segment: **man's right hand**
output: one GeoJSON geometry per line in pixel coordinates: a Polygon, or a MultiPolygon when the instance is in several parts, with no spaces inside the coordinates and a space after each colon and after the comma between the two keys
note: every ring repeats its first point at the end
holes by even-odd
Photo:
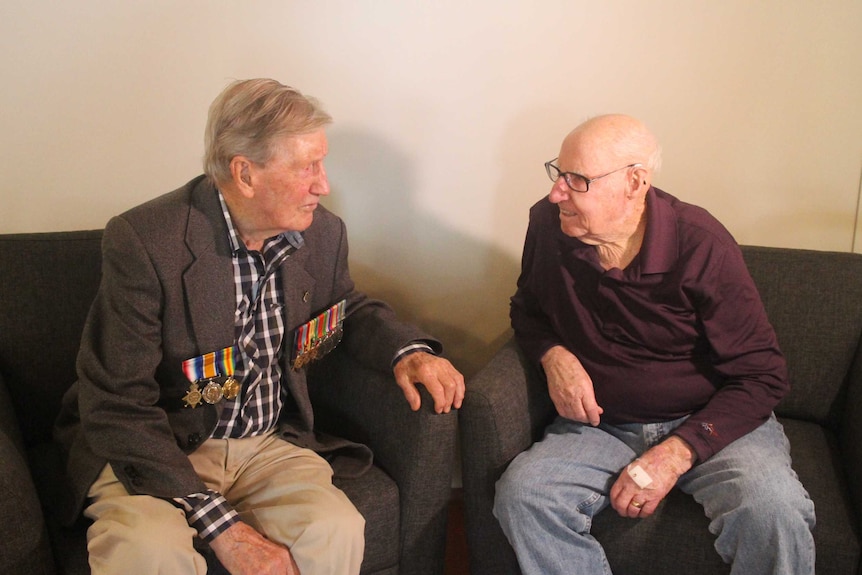
{"type": "Polygon", "coordinates": [[[237,522],[219,535],[209,543],[222,565],[233,575],[300,575],[300,572],[289,550],[285,547],[267,539],[246,523],[237,522]]]}
{"type": "Polygon", "coordinates": [[[562,346],[555,346],[547,351],[542,358],[541,362],[547,378],[550,396],[556,408],[559,415],[565,418],[595,426],[599,424],[603,410],[596,402],[591,378],[575,355],[562,346]]]}

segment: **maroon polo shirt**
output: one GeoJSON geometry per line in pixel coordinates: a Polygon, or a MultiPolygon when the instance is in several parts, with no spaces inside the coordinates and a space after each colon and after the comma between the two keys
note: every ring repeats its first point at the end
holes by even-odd
{"type": "Polygon", "coordinates": [[[701,462],[764,422],[789,388],[785,361],[754,284],[746,268],[739,247],[728,231],[705,210],[681,201],[654,187],[647,193],[645,237],[639,255],[624,269],[602,270],[595,248],[561,232],[558,207],[545,198],[531,208],[517,292],[511,300],[511,319],[517,341],[529,358],[538,364],[546,350],[561,344],[578,357],[593,381],[597,402],[604,410],[602,418],[606,423],[657,422],[691,416],[675,433],[691,444],[701,462]]]}

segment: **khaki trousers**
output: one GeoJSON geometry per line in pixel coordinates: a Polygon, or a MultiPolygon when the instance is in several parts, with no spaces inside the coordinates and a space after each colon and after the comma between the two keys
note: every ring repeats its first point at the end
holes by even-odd
{"type": "MultiPolygon", "coordinates": [[[[353,575],[359,573],[364,550],[364,519],[341,491],[331,484],[332,470],[326,461],[312,451],[298,447],[271,435],[239,439],[210,439],[188,457],[206,485],[224,495],[243,520],[271,540],[289,547],[302,575],[353,575]]],[[[94,521],[87,534],[90,567],[93,575],[117,574],[130,575],[203,575],[207,570],[205,559],[192,547],[196,532],[188,525],[184,511],[168,501],[150,496],[129,495],[108,464],[89,491],[90,502],[84,514],[94,521]]]]}

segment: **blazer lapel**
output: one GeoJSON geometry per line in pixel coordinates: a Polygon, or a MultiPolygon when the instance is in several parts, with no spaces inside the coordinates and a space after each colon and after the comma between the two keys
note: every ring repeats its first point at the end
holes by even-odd
{"type": "Polygon", "coordinates": [[[234,320],[236,301],[230,246],[226,226],[216,190],[207,180],[202,180],[192,189],[186,240],[193,259],[183,275],[183,285],[193,333],[196,339],[200,353],[207,353],[232,345],[234,338],[234,320]]]}
{"type": "Polygon", "coordinates": [[[315,279],[306,270],[305,263],[310,252],[304,246],[287,258],[281,266],[283,297],[285,309],[285,332],[282,358],[283,380],[296,403],[304,422],[309,429],[313,428],[313,418],[312,407],[307,388],[305,370],[292,370],[291,363],[296,328],[308,321],[315,310],[311,309],[311,299],[315,285],[315,279]]]}

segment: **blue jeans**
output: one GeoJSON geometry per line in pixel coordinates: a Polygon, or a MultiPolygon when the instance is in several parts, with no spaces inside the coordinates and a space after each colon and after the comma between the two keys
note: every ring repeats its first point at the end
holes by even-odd
{"type": "MultiPolygon", "coordinates": [[[[526,575],[612,574],[603,549],[590,533],[592,518],[609,505],[609,492],[620,471],[639,455],[662,440],[685,419],[661,423],[594,427],[558,417],[548,428],[544,439],[516,457],[497,483],[494,513],[517,555],[522,572],[526,575]]],[[[709,529],[716,537],[715,548],[725,562],[732,564],[732,573],[742,575],[788,574],[793,575],[814,574],[815,551],[812,531],[815,521],[814,506],[790,465],[789,444],[782,427],[774,417],[682,476],[676,485],[702,505],[710,522],[709,529]]]]}

